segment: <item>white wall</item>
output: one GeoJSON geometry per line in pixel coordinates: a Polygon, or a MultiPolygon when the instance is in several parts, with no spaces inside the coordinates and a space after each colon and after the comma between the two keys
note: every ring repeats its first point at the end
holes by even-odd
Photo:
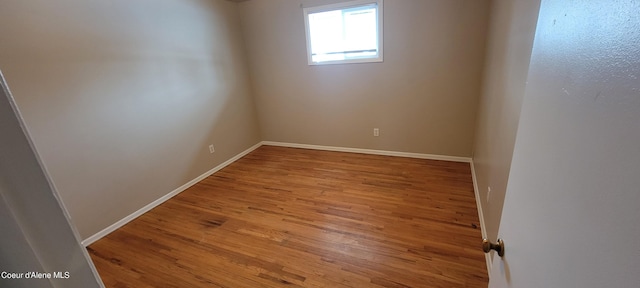
{"type": "Polygon", "coordinates": [[[499,232],[506,245],[505,258],[495,257],[490,287],[536,288],[541,287],[621,288],[640,287],[640,55],[640,1],[542,0],[541,5],[508,186],[499,232]]]}
{"type": "Polygon", "coordinates": [[[528,69],[540,2],[539,0],[493,0],[491,6],[491,19],[482,90],[478,112],[473,157],[474,168],[480,196],[480,208],[483,212],[486,236],[494,242],[498,236],[498,231],[511,163],[528,69]],[[488,193],[489,185],[493,191],[488,193]]]}
{"type": "Polygon", "coordinates": [[[258,0],[239,3],[244,34],[263,140],[309,144],[470,157],[472,145],[484,54],[488,9],[488,0],[384,0],[384,62],[378,63],[313,66],[307,65],[306,42],[302,8],[336,1],[306,0],[301,1],[283,0],[258,0]],[[380,128],[380,137],[374,137],[372,133],[374,127],[380,128]]]}
{"type": "Polygon", "coordinates": [[[81,246],[78,238],[58,198],[58,194],[54,191],[28,136],[23,128],[25,123],[21,121],[0,72],[0,136],[0,193],[0,227],[2,235],[0,239],[0,272],[10,272],[23,273],[32,271],[44,273],[69,272],[70,279],[0,279],[0,287],[102,287],[94,268],[85,249],[81,246]]]}
{"type": "MultiPolygon", "coordinates": [[[[0,272],[43,271],[42,265],[39,262],[34,252],[28,244],[26,236],[23,234],[19,224],[11,212],[10,207],[4,200],[4,197],[1,196],[5,192],[0,192],[0,230],[4,234],[0,239],[0,272]]],[[[31,288],[44,288],[53,287],[49,281],[25,281],[0,278],[0,287],[31,288]]]]}
{"type": "Polygon", "coordinates": [[[0,25],[3,39],[0,43],[0,64],[46,166],[81,235],[85,239],[227,160],[260,141],[245,59],[236,4],[223,0],[124,0],[102,1],[68,0],[2,0],[0,4],[0,25]],[[216,145],[216,154],[209,154],[209,143],[216,145]]]}

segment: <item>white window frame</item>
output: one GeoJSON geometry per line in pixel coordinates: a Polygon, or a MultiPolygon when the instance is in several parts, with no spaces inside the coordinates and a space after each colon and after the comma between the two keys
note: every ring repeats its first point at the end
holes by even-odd
{"type": "Polygon", "coordinates": [[[326,5],[304,8],[303,11],[305,27],[307,52],[308,65],[322,65],[337,64],[360,63],[383,62],[383,4],[383,0],[354,0],[352,1],[346,1],[338,3],[326,5]],[[339,10],[352,7],[362,6],[375,3],[377,6],[377,12],[378,52],[377,57],[352,59],[338,60],[330,61],[314,62],[312,58],[311,47],[311,38],[309,26],[309,14],[324,12],[335,10],[339,10]]]}

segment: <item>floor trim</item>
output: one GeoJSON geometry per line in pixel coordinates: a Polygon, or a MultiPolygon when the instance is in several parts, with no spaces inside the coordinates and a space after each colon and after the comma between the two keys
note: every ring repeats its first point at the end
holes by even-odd
{"type": "Polygon", "coordinates": [[[471,158],[469,157],[452,156],[431,154],[414,153],[379,150],[366,149],[329,146],[315,145],[267,141],[263,141],[262,145],[274,146],[320,150],[331,151],[344,152],[357,153],[390,156],[414,158],[447,161],[458,162],[471,163],[471,158]]]}
{"type": "MultiPolygon", "coordinates": [[[[470,163],[472,164],[472,159],[468,157],[451,156],[431,154],[412,153],[380,150],[328,146],[267,141],[262,141],[235,156],[167,194],[145,206],[99,232],[83,240],[81,244],[86,247],[128,223],[197,183],[207,177],[222,169],[230,164],[263,145],[296,148],[355,153],[413,158],[448,161],[470,163]]],[[[476,202],[479,202],[475,180],[474,176],[474,188],[476,192],[476,202]]],[[[480,216],[481,225],[484,238],[484,224],[482,216],[480,216]]],[[[480,215],[482,215],[480,207],[478,203],[478,208],[480,215]]],[[[474,171],[472,165],[472,175],[474,175],[474,171]]]]}
{"type": "Polygon", "coordinates": [[[106,228],[82,241],[81,244],[86,247],[114,231],[120,228],[131,221],[154,208],[187,189],[209,176],[220,170],[258,148],[262,146],[262,142],[260,142],[233,157],[201,175],[163,196],[122,219],[106,228]]]}
{"type": "MultiPolygon", "coordinates": [[[[481,229],[482,239],[487,238],[486,227],[484,219],[483,211],[480,198],[479,191],[475,169],[473,159],[470,163],[474,191],[478,213],[481,229]]],[[[488,275],[490,278],[492,266],[492,262],[490,257],[490,253],[485,253],[485,258],[487,269],[488,275]]]]}

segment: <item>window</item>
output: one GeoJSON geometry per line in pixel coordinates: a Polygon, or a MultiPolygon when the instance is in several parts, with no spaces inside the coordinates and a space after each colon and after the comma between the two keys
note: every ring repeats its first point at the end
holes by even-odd
{"type": "Polygon", "coordinates": [[[383,62],[382,46],[382,14],[383,0],[356,0],[336,4],[305,8],[304,13],[306,33],[308,60],[309,65],[375,62],[383,62]]]}

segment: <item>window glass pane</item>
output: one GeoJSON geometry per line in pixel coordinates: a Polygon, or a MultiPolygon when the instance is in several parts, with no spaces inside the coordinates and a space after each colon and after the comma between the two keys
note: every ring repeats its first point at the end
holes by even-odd
{"type": "Polygon", "coordinates": [[[365,58],[374,58],[378,57],[378,41],[377,4],[373,3],[356,7],[351,7],[338,10],[310,13],[308,15],[309,42],[312,62],[318,62],[365,58]]]}
{"type": "Polygon", "coordinates": [[[343,50],[343,39],[344,39],[342,31],[343,27],[342,18],[342,11],[339,10],[333,11],[309,14],[309,22],[311,37],[312,54],[321,54],[335,52],[343,50]]]}
{"type": "Polygon", "coordinates": [[[374,8],[369,8],[348,11],[350,10],[345,10],[343,14],[344,18],[345,49],[346,51],[361,50],[373,50],[377,49],[376,9],[374,8]]]}

